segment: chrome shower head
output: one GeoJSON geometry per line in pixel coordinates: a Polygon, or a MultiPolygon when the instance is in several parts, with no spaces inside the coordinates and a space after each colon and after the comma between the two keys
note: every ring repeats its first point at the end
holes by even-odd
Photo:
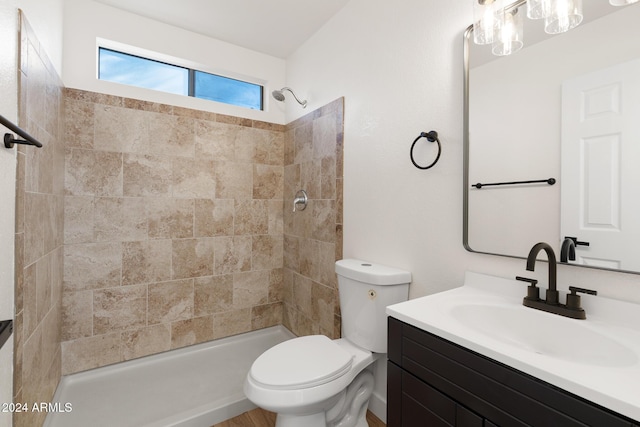
{"type": "Polygon", "coordinates": [[[278,101],[282,102],[286,99],[285,98],[283,91],[288,91],[292,94],[295,99],[302,107],[302,108],[306,108],[307,104],[307,101],[298,99],[294,92],[290,88],[286,87],[283,87],[283,88],[279,90],[275,90],[272,92],[272,96],[278,101]]]}

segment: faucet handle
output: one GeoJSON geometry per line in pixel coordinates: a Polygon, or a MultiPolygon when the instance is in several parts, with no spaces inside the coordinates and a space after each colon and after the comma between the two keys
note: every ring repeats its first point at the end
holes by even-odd
{"type": "Polygon", "coordinates": [[[527,295],[526,299],[535,300],[539,300],[539,290],[536,286],[539,280],[518,276],[516,276],[516,280],[525,282],[529,283],[529,285],[527,289],[527,295]]]}
{"type": "Polygon", "coordinates": [[[570,294],[567,294],[566,301],[566,305],[568,309],[577,310],[581,310],[581,304],[580,299],[581,301],[580,295],[576,294],[579,292],[588,294],[593,295],[597,295],[597,291],[588,289],[571,286],[569,286],[570,294]]]}

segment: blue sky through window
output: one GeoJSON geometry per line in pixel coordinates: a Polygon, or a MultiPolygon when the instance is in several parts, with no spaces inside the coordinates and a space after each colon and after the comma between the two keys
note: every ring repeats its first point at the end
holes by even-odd
{"type": "Polygon", "coordinates": [[[99,48],[99,79],[176,94],[195,97],[239,106],[262,111],[263,86],[214,74],[207,73],[157,61],[104,48],[99,48]],[[194,93],[189,93],[189,80],[192,75],[194,79],[193,85],[194,93]]]}

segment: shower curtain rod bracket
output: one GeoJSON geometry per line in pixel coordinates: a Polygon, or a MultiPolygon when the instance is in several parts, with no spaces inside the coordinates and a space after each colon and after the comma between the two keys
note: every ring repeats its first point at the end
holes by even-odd
{"type": "Polygon", "coordinates": [[[25,140],[16,139],[12,134],[8,133],[4,133],[4,146],[9,149],[14,147],[15,144],[19,144],[35,146],[41,148],[43,145],[32,136],[22,129],[0,114],[0,124],[1,124],[13,132],[17,133],[21,137],[25,140]]]}

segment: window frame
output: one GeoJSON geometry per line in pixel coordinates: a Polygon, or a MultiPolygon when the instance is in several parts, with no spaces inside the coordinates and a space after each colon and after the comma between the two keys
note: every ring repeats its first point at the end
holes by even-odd
{"type": "Polygon", "coordinates": [[[265,84],[257,83],[251,81],[214,72],[205,71],[199,68],[181,65],[164,60],[154,59],[152,55],[146,56],[139,53],[129,53],[126,49],[110,47],[105,44],[98,44],[97,48],[97,79],[103,81],[146,89],[174,95],[186,96],[207,101],[220,103],[255,111],[265,111],[265,84]],[[165,65],[186,70],[188,81],[186,94],[180,94],[172,92],[149,88],[144,86],[134,84],[117,82],[100,78],[101,66],[101,53],[103,50],[165,65]],[[200,73],[213,76],[236,81],[259,89],[259,104],[255,108],[231,102],[220,101],[196,96],[196,73],[200,73]]]}

